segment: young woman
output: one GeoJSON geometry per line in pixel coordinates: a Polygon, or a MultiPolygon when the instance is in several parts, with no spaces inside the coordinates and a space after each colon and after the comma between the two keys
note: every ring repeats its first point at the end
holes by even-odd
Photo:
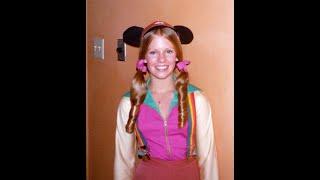
{"type": "Polygon", "coordinates": [[[123,34],[124,41],[128,44],[139,48],[139,59],[136,65],[136,73],[133,79],[130,91],[123,96],[118,107],[116,132],[115,137],[115,146],[114,178],[117,180],[191,180],[218,180],[218,173],[217,160],[212,122],[211,108],[207,99],[203,94],[201,90],[189,83],[187,68],[190,62],[183,59],[183,56],[181,44],[189,44],[193,39],[193,35],[190,29],[184,26],[174,26],[162,21],[156,21],[144,28],[133,26],[127,29],[123,34]]]}

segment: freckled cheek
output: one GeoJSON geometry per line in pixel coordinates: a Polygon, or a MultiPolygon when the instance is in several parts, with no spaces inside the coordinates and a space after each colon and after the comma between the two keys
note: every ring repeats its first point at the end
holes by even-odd
{"type": "Polygon", "coordinates": [[[168,62],[169,65],[174,67],[176,65],[176,61],[177,60],[173,59],[169,61],[168,62]]]}
{"type": "Polygon", "coordinates": [[[156,63],[157,65],[157,61],[153,60],[147,60],[147,67],[149,68],[155,65],[156,63]]]}

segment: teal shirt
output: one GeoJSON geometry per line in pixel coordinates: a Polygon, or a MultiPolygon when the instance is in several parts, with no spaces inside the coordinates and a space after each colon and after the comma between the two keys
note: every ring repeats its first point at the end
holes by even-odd
{"type": "MultiPolygon", "coordinates": [[[[147,91],[146,96],[144,100],[144,104],[145,104],[156,110],[159,114],[160,112],[159,108],[157,104],[152,96],[151,92],[148,88],[147,91]]],[[[172,99],[170,104],[170,108],[169,112],[170,112],[172,108],[176,106],[178,102],[178,94],[176,90],[175,89],[173,99],[172,99]]],[[[189,83],[187,89],[188,93],[191,93],[195,91],[202,91],[199,88],[189,83]]],[[[130,91],[128,91],[122,96],[126,97],[130,97],[130,91]]]]}

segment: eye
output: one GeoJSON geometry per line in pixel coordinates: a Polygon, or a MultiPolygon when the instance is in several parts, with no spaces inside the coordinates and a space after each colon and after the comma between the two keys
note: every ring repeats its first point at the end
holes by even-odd
{"type": "Polygon", "coordinates": [[[166,52],[169,54],[175,53],[174,52],[174,51],[170,49],[169,48],[166,52]]]}
{"type": "Polygon", "coordinates": [[[155,55],[156,53],[156,51],[150,51],[149,54],[151,55],[155,55]]]}

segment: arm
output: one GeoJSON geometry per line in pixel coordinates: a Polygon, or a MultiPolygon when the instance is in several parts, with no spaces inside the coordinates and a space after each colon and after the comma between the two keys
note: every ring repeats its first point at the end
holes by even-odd
{"type": "Polygon", "coordinates": [[[134,165],[135,161],[135,143],[134,134],[130,134],[125,131],[125,126],[127,122],[130,109],[131,105],[130,103],[130,99],[127,97],[123,97],[120,102],[119,107],[118,105],[117,117],[115,137],[115,148],[114,171],[114,180],[129,180],[133,178],[134,165]]]}
{"type": "Polygon", "coordinates": [[[201,180],[219,180],[218,171],[218,167],[216,149],[214,137],[214,133],[212,121],[211,107],[206,97],[198,90],[195,94],[195,100],[197,115],[196,137],[197,143],[197,152],[199,159],[199,163],[201,180]]]}

